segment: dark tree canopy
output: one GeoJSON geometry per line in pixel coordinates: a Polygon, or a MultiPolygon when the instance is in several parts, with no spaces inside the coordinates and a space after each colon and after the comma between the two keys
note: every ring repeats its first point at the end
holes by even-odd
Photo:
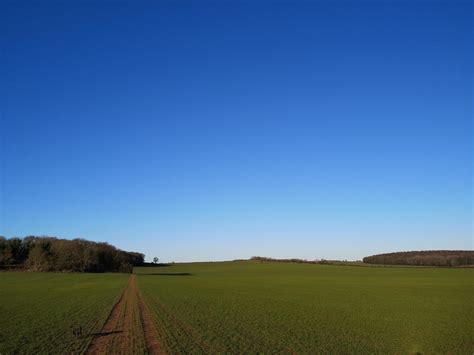
{"type": "Polygon", "coordinates": [[[12,238],[8,239],[0,236],[0,267],[6,267],[19,266],[29,270],[38,271],[60,271],[83,272],[104,272],[108,271],[119,272],[131,272],[133,266],[141,265],[144,261],[144,255],[140,253],[123,251],[107,243],[101,243],[78,239],[69,240],[50,237],[42,237],[30,236],[23,238],[12,238]]]}
{"type": "Polygon", "coordinates": [[[398,252],[375,255],[363,258],[363,263],[376,264],[403,265],[437,266],[453,266],[474,265],[474,251],[456,250],[438,250],[436,251],[418,251],[398,252]]]}

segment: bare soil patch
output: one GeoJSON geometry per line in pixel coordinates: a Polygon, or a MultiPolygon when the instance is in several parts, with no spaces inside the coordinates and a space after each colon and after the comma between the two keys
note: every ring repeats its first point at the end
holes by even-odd
{"type": "Polygon", "coordinates": [[[136,279],[135,275],[131,275],[128,283],[117,302],[113,307],[108,318],[99,332],[92,334],[93,338],[86,353],[89,354],[131,354],[138,353],[161,354],[163,353],[160,349],[155,330],[146,306],[140,296],[136,283],[136,279]]]}

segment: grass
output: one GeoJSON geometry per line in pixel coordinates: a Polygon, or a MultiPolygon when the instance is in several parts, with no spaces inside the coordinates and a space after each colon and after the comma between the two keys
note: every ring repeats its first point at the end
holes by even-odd
{"type": "MultiPolygon", "coordinates": [[[[471,301],[474,293],[474,269],[395,267],[386,268],[254,262],[179,264],[166,267],[135,268],[137,284],[153,320],[162,350],[171,353],[359,353],[428,353],[472,354],[474,350],[474,308],[471,301]]],[[[100,330],[129,278],[129,274],[79,274],[2,272],[0,276],[0,354],[21,353],[83,353],[92,339],[90,335],[100,330]],[[72,329],[82,324],[85,337],[75,339],[72,329]]],[[[125,299],[117,317],[117,327],[124,331],[116,348],[124,347],[123,353],[145,353],[136,293],[125,299]],[[131,316],[125,317],[127,309],[131,316]]]]}
{"type": "Polygon", "coordinates": [[[99,331],[121,291],[126,284],[129,274],[78,274],[1,272],[0,280],[0,354],[21,353],[73,353],[85,351],[92,337],[87,335],[99,331]],[[79,339],[75,338],[72,331],[77,325],[82,325],[85,336],[79,339]]]}
{"type": "Polygon", "coordinates": [[[151,313],[163,348],[172,353],[245,353],[267,352],[330,353],[431,353],[473,354],[474,310],[472,304],[474,269],[407,268],[399,267],[387,268],[251,262],[216,263],[176,264],[172,266],[152,268],[135,268],[138,285],[151,313]]]}

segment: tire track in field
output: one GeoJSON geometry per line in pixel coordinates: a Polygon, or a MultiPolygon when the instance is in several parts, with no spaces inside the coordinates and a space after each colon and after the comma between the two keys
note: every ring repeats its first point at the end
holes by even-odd
{"type": "Polygon", "coordinates": [[[147,309],[141,297],[136,284],[136,276],[132,274],[129,279],[127,284],[118,300],[114,305],[107,319],[99,332],[92,334],[93,338],[85,354],[95,355],[100,354],[133,354],[137,353],[162,354],[157,338],[156,333],[147,309]]]}
{"type": "Polygon", "coordinates": [[[126,292],[128,291],[129,286],[128,283],[120,296],[118,300],[114,305],[109,315],[101,329],[98,333],[94,333],[93,336],[94,336],[86,352],[88,354],[102,354],[106,353],[108,349],[113,337],[110,335],[117,334],[118,330],[116,330],[121,311],[124,305],[124,301],[126,292]]]}
{"type": "Polygon", "coordinates": [[[148,353],[153,355],[158,354],[165,354],[160,347],[157,334],[154,326],[148,309],[146,306],[136,285],[136,279],[135,275],[132,275],[132,282],[137,294],[138,303],[140,314],[140,319],[142,328],[144,333],[146,345],[148,353]]]}

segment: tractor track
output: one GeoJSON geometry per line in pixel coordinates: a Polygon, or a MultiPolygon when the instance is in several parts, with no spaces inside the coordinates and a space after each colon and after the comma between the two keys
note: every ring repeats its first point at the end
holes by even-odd
{"type": "Polygon", "coordinates": [[[160,348],[156,332],[150,317],[148,309],[142,299],[136,283],[136,276],[132,274],[129,279],[128,283],[117,301],[112,308],[110,313],[99,332],[92,334],[93,338],[85,354],[132,354],[136,353],[161,354],[165,353],[160,348]]]}

